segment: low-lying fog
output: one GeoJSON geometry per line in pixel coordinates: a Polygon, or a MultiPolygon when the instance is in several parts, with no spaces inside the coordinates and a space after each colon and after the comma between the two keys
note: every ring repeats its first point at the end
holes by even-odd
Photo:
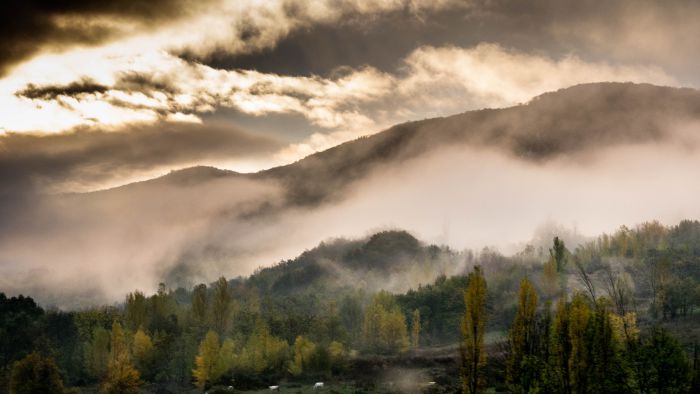
{"type": "Polygon", "coordinates": [[[361,237],[384,228],[404,228],[426,243],[446,244],[456,249],[494,247],[511,254],[528,242],[547,243],[553,223],[569,229],[569,243],[604,232],[650,220],[671,224],[685,218],[700,218],[699,152],[687,142],[624,145],[537,162],[523,160],[494,149],[455,147],[438,150],[408,161],[383,167],[352,186],[341,201],[310,208],[284,208],[271,215],[239,215],[258,211],[262,204],[279,207],[281,190],[275,183],[219,177],[198,185],[159,183],[140,185],[96,195],[48,198],[18,213],[0,232],[0,290],[12,294],[22,293],[34,296],[43,303],[67,307],[117,301],[134,288],[151,293],[162,280],[172,287],[251,273],[257,268],[293,257],[331,237],[361,237]]]}

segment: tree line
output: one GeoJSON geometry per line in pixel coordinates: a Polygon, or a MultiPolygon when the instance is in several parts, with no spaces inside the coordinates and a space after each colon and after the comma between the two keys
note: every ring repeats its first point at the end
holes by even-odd
{"type": "MultiPolygon", "coordinates": [[[[567,293],[566,265],[567,255],[563,240],[555,238],[542,274],[545,279],[541,286],[550,294],[552,283],[557,283],[555,300],[549,298],[542,304],[537,290],[528,276],[521,279],[517,296],[517,309],[500,352],[494,352],[502,380],[495,385],[502,390],[512,393],[565,393],[569,394],[602,393],[700,393],[700,372],[696,345],[691,359],[678,340],[665,329],[655,323],[642,335],[637,325],[636,312],[627,310],[624,298],[617,304],[609,297],[596,295],[595,286],[582,267],[580,272],[581,288],[567,293]]],[[[484,339],[488,317],[487,304],[487,283],[480,266],[476,266],[468,277],[468,284],[464,294],[466,311],[462,321],[460,355],[462,391],[469,394],[484,393],[489,388],[487,372],[487,354],[484,339]]]]}
{"type": "MultiPolygon", "coordinates": [[[[399,259],[409,247],[416,264],[438,269],[432,261],[448,255],[448,262],[465,267],[457,275],[439,277],[400,294],[318,280],[318,270],[306,269],[339,252],[328,245],[276,266],[259,271],[249,278],[220,279],[213,283],[171,290],[164,284],[151,296],[136,290],[126,296],[121,304],[70,311],[39,307],[30,297],[0,295],[0,392],[79,392],[84,389],[113,393],[143,390],[178,391],[230,385],[242,390],[259,388],[285,380],[344,379],[362,359],[377,356],[391,360],[415,349],[439,348],[459,343],[456,367],[463,379],[458,382],[451,374],[438,382],[444,388],[455,382],[466,392],[561,393],[608,392],[679,393],[696,391],[698,358],[695,343],[700,337],[697,307],[700,303],[700,222],[686,221],[670,227],[651,222],[598,237],[569,250],[557,236],[548,248],[529,246],[511,257],[492,250],[452,252],[443,247],[419,245],[404,233],[375,235],[366,244],[345,246],[353,266],[366,271],[361,259],[399,259]],[[290,291],[289,283],[307,283],[290,291]]],[[[389,263],[383,272],[391,272],[389,263]]]]}

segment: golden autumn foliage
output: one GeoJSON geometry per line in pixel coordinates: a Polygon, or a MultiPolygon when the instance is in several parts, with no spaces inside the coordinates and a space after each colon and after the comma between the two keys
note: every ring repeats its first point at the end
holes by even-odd
{"type": "Polygon", "coordinates": [[[623,342],[631,342],[639,340],[639,334],[640,330],[637,326],[636,312],[629,312],[622,316],[615,313],[610,313],[610,321],[616,340],[623,342]]]}
{"type": "Polygon", "coordinates": [[[410,343],[409,342],[408,332],[405,317],[396,303],[393,296],[387,292],[381,291],[374,296],[372,303],[366,308],[362,329],[365,348],[381,353],[393,353],[402,352],[408,349],[410,343]]]}
{"type": "Polygon", "coordinates": [[[421,321],[420,312],[417,308],[412,314],[411,331],[411,347],[415,349],[419,347],[420,337],[421,325],[421,321]]]}
{"type": "Polygon", "coordinates": [[[127,338],[125,332],[119,323],[115,321],[112,327],[111,339],[110,344],[111,348],[106,377],[101,387],[101,391],[106,394],[124,394],[137,393],[142,383],[139,372],[135,368],[131,361],[127,338]]]}
{"type": "Polygon", "coordinates": [[[195,359],[195,363],[196,367],[193,371],[193,375],[197,388],[202,390],[216,378],[215,373],[215,369],[219,354],[219,337],[217,333],[210,330],[200,344],[198,354],[195,359]]]}

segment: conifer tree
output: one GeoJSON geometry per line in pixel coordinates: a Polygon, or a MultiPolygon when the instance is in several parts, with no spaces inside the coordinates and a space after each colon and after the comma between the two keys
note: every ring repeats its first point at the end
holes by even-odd
{"type": "Polygon", "coordinates": [[[563,296],[567,294],[567,279],[566,275],[565,270],[567,263],[567,253],[565,245],[563,240],[556,236],[553,240],[553,246],[549,250],[550,256],[550,260],[553,262],[560,281],[559,287],[560,295],[563,296]]]}

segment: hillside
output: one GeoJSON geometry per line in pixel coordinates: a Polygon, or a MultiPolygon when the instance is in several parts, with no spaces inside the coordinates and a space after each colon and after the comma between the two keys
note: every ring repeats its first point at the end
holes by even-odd
{"type": "Polygon", "coordinates": [[[364,239],[356,240],[336,239],[306,251],[297,257],[268,268],[261,268],[246,281],[263,293],[286,294],[302,291],[312,291],[317,287],[357,289],[382,289],[401,292],[432,282],[441,275],[451,276],[464,273],[466,265],[464,257],[448,248],[434,245],[426,245],[405,231],[382,231],[364,239]]]}
{"type": "Polygon", "coordinates": [[[186,181],[192,185],[210,180],[214,176],[279,182],[284,190],[287,203],[293,205],[315,205],[327,199],[340,199],[347,187],[368,175],[374,168],[395,164],[447,146],[466,146],[495,149],[525,160],[542,161],[562,155],[570,155],[613,146],[675,139],[676,131],[671,126],[700,121],[700,91],[687,88],[677,88],[628,83],[595,83],[581,85],[543,94],[522,105],[500,109],[483,109],[441,118],[435,118],[401,124],[371,136],[344,143],[324,151],[316,153],[294,163],[251,174],[241,174],[200,167],[177,171],[152,181],[157,183],[186,181]]]}

